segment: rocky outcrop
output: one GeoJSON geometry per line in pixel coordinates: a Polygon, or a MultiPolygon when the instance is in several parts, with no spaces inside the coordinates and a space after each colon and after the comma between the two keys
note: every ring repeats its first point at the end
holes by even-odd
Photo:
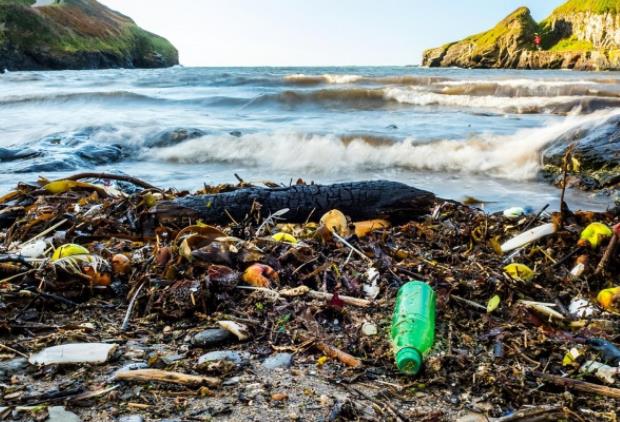
{"type": "Polygon", "coordinates": [[[451,43],[435,49],[428,50],[424,52],[423,64],[430,67],[449,66],[485,68],[506,67],[517,67],[521,52],[529,47],[532,42],[534,34],[538,29],[538,24],[532,19],[529,9],[524,7],[518,9],[503,20],[491,30],[467,38],[459,42],[451,43]]]}
{"type": "Polygon", "coordinates": [[[620,188],[620,115],[614,115],[590,127],[583,127],[564,134],[545,149],[542,154],[545,175],[560,180],[563,158],[569,146],[573,145],[572,160],[573,179],[578,187],[586,189],[599,189],[603,188],[614,189],[620,188]]]}
{"type": "Polygon", "coordinates": [[[564,69],[589,70],[615,70],[620,68],[620,0],[571,0],[555,10],[549,17],[539,24],[534,21],[526,7],[518,9],[489,31],[424,52],[423,65],[433,67],[457,66],[471,68],[564,69]],[[542,35],[542,49],[539,51],[534,44],[535,32],[542,35]]]}
{"type": "Polygon", "coordinates": [[[178,64],[178,53],[172,44],[165,39],[142,29],[130,18],[112,10],[94,0],[58,0],[34,7],[35,0],[0,0],[0,70],[53,70],[70,69],[127,68],[149,68],[168,67],[178,64]]]}

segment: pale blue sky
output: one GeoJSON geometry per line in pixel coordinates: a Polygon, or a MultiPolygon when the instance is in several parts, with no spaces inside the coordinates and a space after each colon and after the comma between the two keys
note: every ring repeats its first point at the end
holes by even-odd
{"type": "Polygon", "coordinates": [[[541,20],[563,1],[561,0],[310,0],[101,0],[105,4],[130,16],[145,28],[166,37],[174,43],[180,51],[181,63],[188,66],[315,65],[402,65],[419,63],[423,49],[440,45],[489,28],[517,7],[524,5],[530,7],[535,19],[541,20]]]}

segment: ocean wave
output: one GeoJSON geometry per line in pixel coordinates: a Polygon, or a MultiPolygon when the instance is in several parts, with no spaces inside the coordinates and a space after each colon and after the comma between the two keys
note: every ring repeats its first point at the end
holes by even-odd
{"type": "Polygon", "coordinates": [[[620,90],[616,87],[611,87],[589,80],[569,80],[565,81],[543,80],[512,79],[510,80],[471,80],[449,81],[440,83],[435,87],[437,92],[447,95],[462,95],[485,96],[516,97],[543,96],[547,97],[556,96],[588,96],[611,97],[620,97],[620,90]]]}
{"type": "Polygon", "coordinates": [[[500,136],[483,135],[467,140],[447,140],[420,142],[411,138],[400,141],[384,139],[379,142],[370,141],[361,136],[346,139],[335,135],[290,133],[284,132],[249,134],[238,138],[229,136],[207,136],[187,141],[172,147],[150,150],[146,158],[178,163],[225,163],[298,172],[310,170],[328,173],[340,173],[344,171],[367,170],[384,170],[394,168],[413,170],[447,171],[473,173],[516,180],[526,180],[535,178],[540,170],[540,152],[544,147],[570,131],[591,127],[612,116],[620,115],[620,110],[596,112],[586,116],[569,116],[561,122],[534,129],[523,129],[512,135],[500,136]]]}
{"type": "Polygon", "coordinates": [[[592,96],[566,96],[544,97],[504,97],[492,95],[483,95],[479,96],[469,95],[448,95],[412,89],[392,88],[386,88],[384,94],[386,99],[396,101],[400,103],[421,106],[438,106],[462,108],[494,109],[508,113],[525,114],[543,113],[558,114],[566,114],[573,111],[584,113],[590,113],[597,110],[620,106],[620,99],[592,96]]]}
{"type": "Polygon", "coordinates": [[[59,103],[82,102],[98,102],[113,101],[124,102],[154,102],[165,101],[162,99],[128,91],[91,91],[89,92],[75,92],[67,93],[57,92],[48,94],[32,95],[13,95],[0,98],[0,106],[15,105],[24,105],[40,103],[59,103]]]}
{"type": "Polygon", "coordinates": [[[412,76],[408,75],[400,76],[368,76],[352,74],[323,74],[319,75],[301,74],[288,75],[283,78],[286,83],[293,85],[307,86],[326,84],[350,84],[361,83],[372,84],[403,85],[427,86],[438,83],[452,80],[446,77],[426,76],[412,76]]]}
{"type": "Polygon", "coordinates": [[[283,77],[284,81],[292,84],[301,85],[335,84],[350,84],[364,79],[363,75],[345,74],[325,74],[319,75],[297,74],[293,74],[283,77]]]}
{"type": "Polygon", "coordinates": [[[331,88],[312,90],[290,90],[275,94],[264,94],[246,103],[244,107],[251,107],[261,105],[270,104],[274,102],[291,107],[306,105],[320,105],[346,106],[354,108],[368,109],[392,106],[409,106],[453,108],[471,110],[491,110],[503,113],[526,114],[534,114],[543,113],[564,115],[573,112],[586,114],[601,109],[616,107],[620,107],[620,98],[589,96],[559,96],[547,97],[543,96],[509,97],[490,95],[448,95],[429,91],[424,89],[408,87],[367,88],[357,87],[331,88]]]}

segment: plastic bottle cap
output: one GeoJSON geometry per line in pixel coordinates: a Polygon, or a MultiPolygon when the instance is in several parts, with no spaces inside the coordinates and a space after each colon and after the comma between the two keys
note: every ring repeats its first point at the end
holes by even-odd
{"type": "Polygon", "coordinates": [[[419,351],[413,348],[404,348],[399,351],[396,356],[396,362],[399,370],[406,374],[415,375],[420,371],[422,364],[423,360],[422,356],[419,351]]]}

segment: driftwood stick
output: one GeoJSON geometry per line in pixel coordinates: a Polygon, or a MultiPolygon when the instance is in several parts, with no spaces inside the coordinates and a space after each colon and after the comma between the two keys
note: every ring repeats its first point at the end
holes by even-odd
{"type": "Polygon", "coordinates": [[[327,356],[333,359],[337,359],[342,363],[348,366],[355,368],[359,367],[363,364],[360,360],[345,352],[335,347],[323,342],[318,341],[314,343],[315,347],[325,354],[327,356]]]}
{"type": "MultiPolygon", "coordinates": [[[[314,299],[330,301],[334,298],[334,294],[312,290],[306,286],[298,286],[300,287],[289,289],[281,290],[278,295],[290,298],[293,297],[297,297],[306,295],[314,299]]],[[[373,302],[365,299],[347,296],[338,295],[338,299],[348,305],[360,307],[369,307],[373,302]]]]}
{"type": "Polygon", "coordinates": [[[194,386],[207,385],[213,387],[217,386],[222,382],[219,378],[204,376],[200,376],[192,375],[169,371],[165,371],[156,369],[138,369],[118,372],[114,377],[114,379],[122,381],[143,382],[156,382],[178,384],[188,386],[194,386]]]}
{"type": "Polygon", "coordinates": [[[178,220],[184,218],[200,218],[207,223],[218,224],[229,224],[231,215],[236,221],[241,221],[254,212],[254,204],[259,203],[262,207],[260,212],[269,215],[284,209],[290,210],[282,216],[282,221],[301,223],[308,220],[308,216],[312,214],[312,219],[317,220],[325,213],[333,209],[338,209],[354,220],[365,220],[375,218],[382,218],[399,221],[404,220],[410,221],[413,216],[427,214],[435,198],[434,194],[401,183],[386,181],[369,181],[367,182],[343,183],[331,185],[297,185],[279,188],[248,187],[229,192],[203,195],[190,195],[170,201],[161,201],[149,211],[161,220],[178,220]]]}
{"type": "Polygon", "coordinates": [[[535,421],[543,421],[550,420],[550,416],[562,413],[564,413],[563,407],[558,405],[544,405],[542,406],[522,409],[508,416],[501,417],[493,420],[493,422],[509,422],[526,421],[530,422],[535,421]]]}
{"type": "Polygon", "coordinates": [[[117,180],[127,182],[146,189],[151,189],[161,191],[161,189],[154,186],[140,179],[131,176],[107,173],[88,172],[84,172],[62,179],[65,180],[72,180],[76,181],[81,179],[92,178],[113,180],[117,180]]]}
{"type": "Polygon", "coordinates": [[[139,294],[143,288],[146,283],[147,282],[143,282],[138,288],[132,297],[128,305],[128,307],[124,318],[120,329],[122,332],[127,331],[129,325],[129,321],[139,294]]]}
{"type": "Polygon", "coordinates": [[[537,371],[532,371],[531,375],[544,381],[570,389],[587,393],[618,399],[620,399],[620,389],[600,385],[587,382],[544,373],[537,371]]]}
{"type": "Polygon", "coordinates": [[[595,273],[597,276],[605,271],[609,261],[613,255],[616,249],[618,242],[618,235],[614,233],[603,256],[597,266],[595,273]]]}

